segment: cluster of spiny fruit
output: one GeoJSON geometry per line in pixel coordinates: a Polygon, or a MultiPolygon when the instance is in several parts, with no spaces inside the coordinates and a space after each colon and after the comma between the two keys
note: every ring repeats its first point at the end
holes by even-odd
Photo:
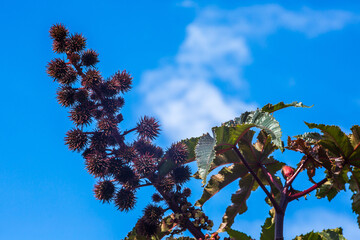
{"type": "MultiPolygon", "coordinates": [[[[159,134],[159,124],[154,118],[145,116],[131,130],[123,130],[118,127],[123,120],[123,116],[120,111],[124,104],[124,99],[122,95],[131,89],[132,77],[125,71],[119,71],[109,78],[104,79],[96,67],[98,61],[98,53],[92,49],[86,50],[86,39],[80,34],[70,34],[67,28],[61,24],[51,26],[50,35],[53,40],[53,52],[63,54],[64,58],[56,58],[48,63],[47,70],[49,75],[60,84],[57,94],[58,101],[62,106],[70,108],[70,118],[76,126],[66,133],[65,141],[71,151],[82,151],[87,171],[99,180],[94,187],[95,197],[104,203],[113,202],[120,211],[128,211],[133,209],[136,203],[136,190],[143,186],[153,185],[159,193],[153,196],[153,201],[157,203],[164,201],[167,205],[171,202],[176,205],[176,209],[170,209],[176,212],[182,205],[176,202],[189,196],[190,192],[186,189],[182,198],[176,197],[185,182],[189,180],[191,175],[190,168],[185,165],[188,157],[188,153],[185,143],[175,143],[165,152],[159,147],[155,146],[152,142],[159,134]],[[172,161],[172,168],[164,173],[160,174],[159,169],[163,164],[172,161]],[[137,138],[131,143],[125,143],[125,136],[131,133],[137,133],[137,138]]],[[[137,222],[136,229],[146,236],[153,235],[158,228],[165,210],[155,204],[150,204],[145,208],[143,217],[137,222]]],[[[199,220],[198,227],[205,226],[203,220],[199,220]]]]}

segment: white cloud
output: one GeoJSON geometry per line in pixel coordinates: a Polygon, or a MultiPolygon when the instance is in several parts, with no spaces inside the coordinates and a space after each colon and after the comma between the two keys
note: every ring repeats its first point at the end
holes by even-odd
{"type": "MultiPolygon", "coordinates": [[[[201,10],[195,20],[186,27],[186,36],[177,53],[173,59],[155,69],[146,71],[142,76],[141,89],[144,100],[144,105],[148,113],[155,114],[159,117],[165,133],[172,140],[177,140],[187,137],[196,136],[209,130],[211,126],[217,125],[238,115],[243,111],[255,108],[257,104],[246,102],[246,96],[250,90],[246,81],[243,77],[243,69],[252,62],[251,53],[248,42],[258,38],[263,39],[270,34],[281,28],[304,33],[307,37],[314,37],[325,32],[342,29],[346,24],[358,19],[354,15],[348,12],[336,10],[324,11],[317,11],[306,8],[299,11],[287,10],[278,5],[259,5],[250,7],[244,7],[233,10],[223,10],[215,8],[206,8],[201,10]],[[236,89],[237,94],[230,90],[225,91],[225,89],[236,89]]],[[[192,1],[182,1],[184,5],[189,5],[192,1]]]]}

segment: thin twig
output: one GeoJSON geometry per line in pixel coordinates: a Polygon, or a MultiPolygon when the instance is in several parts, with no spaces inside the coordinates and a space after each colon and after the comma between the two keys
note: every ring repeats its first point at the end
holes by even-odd
{"type": "Polygon", "coordinates": [[[290,186],[297,176],[301,171],[303,168],[308,159],[307,157],[300,165],[296,170],[295,172],[286,183],[284,187],[284,189],[286,189],[290,186]]]}
{"type": "Polygon", "coordinates": [[[124,136],[127,135],[127,134],[132,132],[138,129],[137,128],[136,126],[135,128],[125,131],[120,135],[124,136]]]}
{"type": "Polygon", "coordinates": [[[270,200],[274,207],[277,212],[279,212],[283,213],[283,209],[281,208],[273,197],[270,193],[266,188],[255,172],[252,169],[247,162],[244,157],[237,148],[236,146],[233,146],[233,148],[235,152],[241,160],[250,173],[252,175],[259,185],[263,190],[270,200]]]}

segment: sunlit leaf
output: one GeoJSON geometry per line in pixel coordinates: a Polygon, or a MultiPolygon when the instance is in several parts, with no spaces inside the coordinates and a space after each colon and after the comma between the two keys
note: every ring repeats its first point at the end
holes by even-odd
{"type": "Polygon", "coordinates": [[[313,106],[307,106],[300,102],[295,101],[289,104],[285,104],[284,102],[280,102],[280,103],[274,105],[270,104],[270,103],[266,105],[261,109],[262,111],[271,113],[288,107],[297,107],[306,108],[310,108],[313,106]]]}
{"type": "Polygon", "coordinates": [[[246,234],[242,232],[235,230],[234,230],[230,228],[226,228],[226,232],[230,235],[229,236],[235,240],[255,240],[246,234]]]}
{"type": "Polygon", "coordinates": [[[294,238],[294,240],[345,240],[347,239],[343,236],[342,229],[343,228],[336,228],[334,229],[330,229],[324,230],[321,232],[315,232],[313,231],[304,235],[301,235],[294,238]]]}
{"type": "Polygon", "coordinates": [[[199,175],[202,180],[203,185],[207,184],[206,183],[206,179],[211,165],[215,157],[215,150],[214,148],[216,144],[216,139],[212,137],[208,134],[204,134],[198,141],[198,143],[195,148],[196,161],[197,161],[199,175]]]}

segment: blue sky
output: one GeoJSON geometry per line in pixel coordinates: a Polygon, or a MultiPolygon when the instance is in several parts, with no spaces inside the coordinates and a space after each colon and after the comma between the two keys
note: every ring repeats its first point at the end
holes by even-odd
{"type": "MultiPolygon", "coordinates": [[[[63,141],[66,131],[72,127],[67,111],[59,106],[55,98],[57,86],[46,74],[45,66],[53,57],[48,31],[52,24],[62,22],[73,32],[82,32],[87,38],[89,47],[97,50],[100,55],[99,69],[106,77],[119,70],[127,69],[134,76],[134,89],[126,95],[125,120],[121,128],[130,129],[143,114],[156,116],[161,122],[163,131],[158,143],[165,147],[182,138],[200,135],[211,127],[239,115],[243,112],[269,103],[300,101],[315,106],[311,109],[290,109],[276,114],[286,138],[308,130],[302,121],[339,125],[347,133],[353,124],[360,124],[360,97],[358,93],[360,44],[360,3],[352,1],[281,1],[185,1],[23,1],[0,1],[1,52],[0,65],[2,84],[1,105],[1,128],[0,187],[2,191],[0,203],[0,239],[121,239],[130,231],[151,195],[152,188],[142,190],[139,195],[139,203],[135,211],[126,214],[115,210],[113,205],[103,205],[93,197],[92,188],[95,181],[85,170],[80,154],[68,151],[63,141]]],[[[350,199],[351,193],[340,194],[330,205],[326,199],[318,200],[312,195],[309,199],[290,204],[286,217],[285,236],[289,239],[299,233],[331,227],[342,226],[347,239],[357,239],[360,233],[356,223],[356,216],[351,212],[350,199]]],[[[252,195],[249,201],[249,211],[236,219],[235,227],[256,237],[269,209],[263,201],[264,195],[260,192],[252,195]]],[[[225,189],[223,195],[215,197],[204,206],[216,220],[221,218],[231,194],[236,189],[236,185],[225,189]]],[[[295,154],[276,154],[278,159],[294,166],[300,157],[295,154]]],[[[190,186],[198,190],[192,198],[196,200],[201,193],[201,183],[193,181],[190,186]]]]}

